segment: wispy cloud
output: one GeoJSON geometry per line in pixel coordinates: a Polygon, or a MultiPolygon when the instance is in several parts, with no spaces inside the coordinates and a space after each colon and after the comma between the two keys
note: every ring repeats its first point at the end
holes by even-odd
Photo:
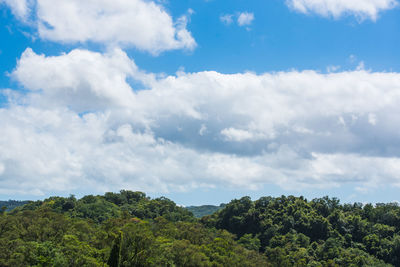
{"type": "Polygon", "coordinates": [[[32,1],[26,0],[0,0],[0,4],[4,3],[5,4],[9,7],[14,15],[19,19],[24,22],[26,22],[28,19],[29,14],[31,10],[30,6],[32,1]]]}
{"type": "Polygon", "coordinates": [[[220,18],[221,22],[222,22],[227,25],[229,25],[233,23],[233,16],[235,15],[231,14],[223,14],[225,15],[221,15],[220,18]]]}
{"type": "Polygon", "coordinates": [[[226,25],[231,25],[235,19],[238,25],[239,26],[250,26],[255,18],[253,13],[245,12],[239,12],[235,14],[224,14],[220,16],[220,21],[226,25]]]}
{"type": "Polygon", "coordinates": [[[362,20],[367,18],[376,21],[380,12],[394,8],[399,3],[395,0],[287,0],[286,2],[289,7],[296,11],[307,14],[314,13],[325,17],[329,17],[338,18],[344,15],[348,14],[353,15],[362,20]]]}

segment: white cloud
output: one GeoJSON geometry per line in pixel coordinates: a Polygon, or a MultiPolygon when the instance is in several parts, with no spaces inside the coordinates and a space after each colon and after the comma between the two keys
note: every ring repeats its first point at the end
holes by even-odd
{"type": "Polygon", "coordinates": [[[220,21],[227,25],[229,25],[233,23],[233,15],[231,14],[224,14],[226,15],[221,15],[220,17],[220,21]]]}
{"type": "Polygon", "coordinates": [[[368,115],[368,121],[370,124],[375,126],[377,122],[377,116],[375,114],[371,113],[368,115]]]}
{"type": "Polygon", "coordinates": [[[45,102],[46,105],[51,105],[55,106],[64,105],[77,111],[82,112],[102,109],[114,106],[119,107],[129,106],[134,100],[134,95],[132,89],[126,81],[127,76],[140,75],[134,62],[130,60],[123,51],[116,49],[104,55],[86,50],[74,50],[68,54],[54,57],[46,57],[43,55],[38,55],[29,48],[22,54],[16,69],[11,76],[17,80],[27,89],[40,92],[38,101],[45,102]]]}
{"type": "Polygon", "coordinates": [[[335,181],[338,186],[345,181],[345,178],[358,182],[363,185],[364,189],[370,187],[376,188],[384,183],[395,185],[399,182],[400,176],[400,158],[396,157],[390,157],[386,158],[382,157],[364,156],[357,154],[343,154],[339,153],[331,154],[317,154],[312,154],[315,158],[311,166],[315,177],[325,177],[325,179],[335,181]]]}
{"type": "Polygon", "coordinates": [[[231,14],[225,14],[220,16],[220,21],[226,25],[231,25],[234,21],[234,17],[237,21],[237,24],[240,26],[247,26],[251,25],[254,19],[254,15],[253,13],[245,12],[239,12],[235,14],[237,15],[231,14]]]}
{"type": "Polygon", "coordinates": [[[3,3],[7,5],[11,10],[14,15],[18,18],[25,22],[28,18],[30,10],[30,1],[26,0],[0,0],[0,4],[3,3]]]}
{"type": "Polygon", "coordinates": [[[204,136],[205,135],[207,131],[207,128],[203,123],[200,128],[199,133],[200,136],[204,136]]]}
{"type": "Polygon", "coordinates": [[[111,2],[107,0],[90,0],[86,1],[72,0],[61,0],[57,1],[49,0],[38,0],[37,12],[39,20],[39,33],[42,38],[54,41],[69,42],[83,42],[90,41],[104,43],[112,43],[131,46],[156,54],[166,50],[187,48],[185,49],[193,49],[196,44],[190,33],[186,28],[186,20],[183,16],[175,23],[169,14],[164,10],[162,6],[151,1],[135,0],[117,0],[111,2]]]}
{"type": "Polygon", "coordinates": [[[5,170],[4,163],[3,165],[0,161],[0,174],[1,176],[4,172],[5,170]]]}
{"type": "Polygon", "coordinates": [[[397,0],[287,0],[286,2],[289,7],[299,12],[307,14],[311,13],[315,13],[322,16],[327,17],[339,18],[344,15],[349,14],[355,15],[357,17],[362,20],[368,18],[374,21],[376,20],[380,12],[394,8],[397,4],[397,0]]]}
{"type": "Polygon", "coordinates": [[[337,65],[331,65],[327,67],[327,72],[334,72],[338,71],[341,67],[337,65]]]}
{"type": "Polygon", "coordinates": [[[228,128],[221,130],[221,134],[229,141],[235,141],[242,142],[240,141],[250,140],[254,138],[254,134],[248,131],[239,129],[232,128],[226,129],[228,128]]]}
{"type": "Polygon", "coordinates": [[[365,63],[362,61],[361,60],[357,66],[356,70],[364,70],[365,68],[365,63]]]}
{"type": "Polygon", "coordinates": [[[123,51],[117,50],[102,54],[79,50],[53,57],[38,55],[28,49],[22,56],[12,76],[30,91],[0,110],[0,160],[3,170],[0,176],[0,192],[33,192],[41,193],[60,191],[70,192],[78,188],[91,188],[99,192],[127,188],[161,192],[187,190],[203,187],[215,188],[219,186],[255,189],[268,182],[290,189],[337,187],[347,183],[356,183],[359,187],[368,188],[386,184],[394,186],[400,185],[400,140],[397,126],[400,122],[400,73],[367,72],[363,70],[322,74],[314,71],[266,73],[261,75],[243,73],[227,75],[215,72],[179,73],[175,76],[158,77],[139,70],[123,51]],[[127,82],[128,78],[143,84],[147,90],[134,90],[127,82]]]}
{"type": "Polygon", "coordinates": [[[246,12],[242,12],[244,13],[240,13],[237,20],[239,26],[246,26],[251,25],[253,20],[254,20],[254,14],[252,13],[246,12]]]}
{"type": "Polygon", "coordinates": [[[37,19],[31,23],[33,27],[37,26],[38,34],[42,39],[64,43],[77,43],[92,42],[104,44],[111,46],[135,47],[139,49],[156,55],[164,51],[176,49],[184,49],[191,50],[196,47],[196,42],[187,28],[188,16],[194,12],[190,8],[187,14],[174,21],[170,14],[159,4],[152,1],[142,0],[117,0],[113,1],[103,0],[88,0],[84,1],[76,0],[30,0],[32,6],[35,6],[34,10],[30,10],[27,0],[0,0],[6,3],[17,17],[25,21],[30,12],[35,13],[32,17],[37,19]]]}
{"type": "Polygon", "coordinates": [[[260,173],[256,171],[251,176],[248,167],[258,169],[262,168],[248,159],[216,153],[201,153],[189,148],[157,138],[152,133],[144,133],[128,124],[121,123],[113,129],[113,120],[105,114],[89,114],[81,116],[69,111],[44,110],[28,107],[15,106],[0,110],[2,133],[0,137],[0,160],[5,163],[5,171],[0,174],[0,193],[28,193],[35,192],[39,195],[49,192],[69,192],[87,188],[96,192],[125,188],[155,192],[163,192],[189,190],[201,187],[211,187],[224,183],[228,186],[244,186],[251,187],[258,183],[260,173]],[[241,171],[241,175],[230,173],[221,174],[218,170],[230,165],[236,170],[241,171]],[[254,178],[254,183],[247,185],[254,178]],[[242,175],[248,176],[245,180],[242,175]]]}

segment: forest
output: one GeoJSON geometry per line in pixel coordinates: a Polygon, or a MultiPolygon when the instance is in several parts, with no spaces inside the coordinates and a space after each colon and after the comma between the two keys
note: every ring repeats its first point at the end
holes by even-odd
{"type": "Polygon", "coordinates": [[[397,203],[379,204],[341,204],[338,199],[326,197],[308,200],[303,197],[286,196],[276,197],[263,197],[254,201],[247,197],[233,200],[229,203],[218,207],[205,206],[195,211],[206,214],[208,209],[215,213],[198,218],[188,209],[178,206],[172,201],[164,197],[151,199],[145,193],[123,190],[118,193],[109,192],[98,196],[88,195],[78,199],[73,196],[67,197],[51,197],[42,201],[32,201],[11,210],[2,208],[0,218],[0,266],[400,266],[400,208],[397,203]]]}
{"type": "Polygon", "coordinates": [[[200,218],[204,216],[212,214],[226,206],[226,204],[220,204],[219,206],[211,205],[192,206],[184,207],[188,210],[193,213],[193,214],[196,218],[200,218]]]}
{"type": "Polygon", "coordinates": [[[16,208],[17,207],[24,205],[29,203],[29,201],[23,201],[10,200],[6,201],[0,201],[0,208],[4,210],[5,211],[10,211],[16,208]]]}

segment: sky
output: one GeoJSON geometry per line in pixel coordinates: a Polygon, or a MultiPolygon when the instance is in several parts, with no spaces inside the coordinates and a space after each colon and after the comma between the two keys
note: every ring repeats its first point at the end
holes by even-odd
{"type": "Polygon", "coordinates": [[[262,196],[302,195],[310,199],[325,196],[338,197],[343,202],[392,202],[400,200],[400,4],[397,0],[233,0],[229,1],[215,0],[0,0],[0,199],[41,199],[55,195],[59,196],[97,194],[124,189],[145,192],[152,197],[165,196],[182,205],[219,204],[247,195],[255,199],[262,196]]]}

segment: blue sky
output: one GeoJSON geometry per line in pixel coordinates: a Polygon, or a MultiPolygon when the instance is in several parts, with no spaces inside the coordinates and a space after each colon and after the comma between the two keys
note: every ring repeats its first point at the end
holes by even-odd
{"type": "Polygon", "coordinates": [[[0,130],[0,199],[40,199],[51,195],[96,194],[123,189],[146,191],[151,196],[164,195],[183,205],[202,204],[218,204],[236,197],[291,194],[309,197],[336,196],[346,202],[382,202],[397,201],[400,186],[400,138],[397,125],[400,120],[400,4],[394,0],[295,0],[247,1],[237,0],[149,1],[137,0],[99,1],[0,0],[0,130]]]}

